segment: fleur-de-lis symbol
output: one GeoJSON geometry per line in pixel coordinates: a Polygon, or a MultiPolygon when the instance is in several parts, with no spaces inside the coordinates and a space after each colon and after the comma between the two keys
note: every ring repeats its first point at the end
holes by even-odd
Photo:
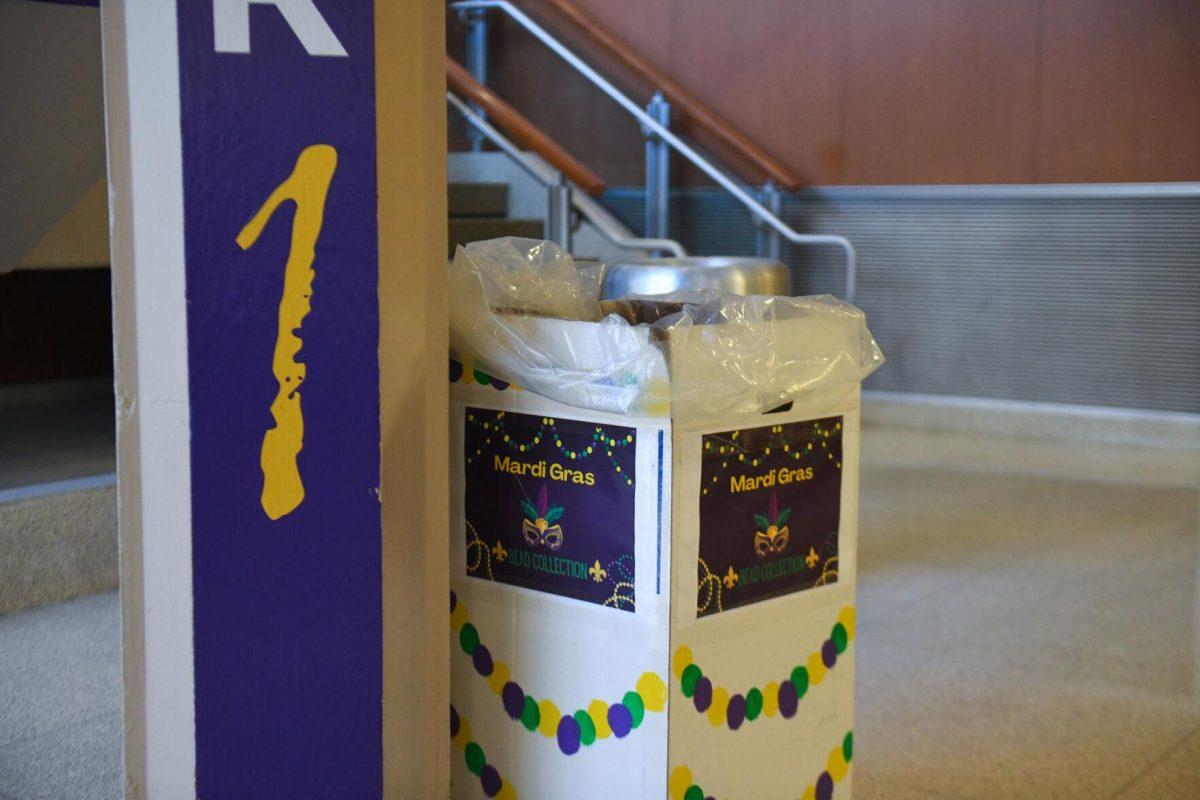
{"type": "Polygon", "coordinates": [[[738,581],[739,577],[730,565],[728,572],[722,579],[722,580],[727,589],[733,589],[738,581]]]}
{"type": "Polygon", "coordinates": [[[600,562],[596,560],[593,566],[588,569],[588,573],[596,583],[601,583],[607,576],[607,571],[601,567],[600,562]]]}
{"type": "Polygon", "coordinates": [[[492,551],[498,561],[502,562],[506,559],[507,551],[498,539],[496,543],[492,550],[492,551]]]}
{"type": "Polygon", "coordinates": [[[814,548],[810,547],[809,553],[805,558],[805,562],[810,569],[815,567],[820,559],[814,548]]]}

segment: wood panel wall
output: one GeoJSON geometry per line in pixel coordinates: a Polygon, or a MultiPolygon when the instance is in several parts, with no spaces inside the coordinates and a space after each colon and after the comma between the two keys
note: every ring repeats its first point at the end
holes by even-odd
{"type": "MultiPolygon", "coordinates": [[[[1200,180],[1200,2],[1193,0],[692,0],[574,0],[583,9],[682,82],[814,184],[1018,183],[1200,180]]],[[[528,35],[496,16],[492,32],[491,82],[499,92],[615,186],[642,182],[642,141],[636,123],[528,35]]],[[[648,100],[651,87],[605,67],[637,100],[648,100]]],[[[455,20],[448,31],[450,52],[461,52],[465,29],[455,20]]],[[[678,169],[681,182],[696,182],[697,175],[678,169]]],[[[519,0],[526,9],[541,11],[538,0],[519,0]]],[[[590,52],[581,39],[567,37],[583,54],[590,52]]]]}

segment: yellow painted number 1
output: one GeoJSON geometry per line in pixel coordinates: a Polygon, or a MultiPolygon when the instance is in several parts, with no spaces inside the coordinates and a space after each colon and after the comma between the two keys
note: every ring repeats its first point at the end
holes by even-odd
{"type": "Polygon", "coordinates": [[[333,147],[323,144],[308,146],[299,154],[293,171],[275,190],[236,237],[237,245],[245,251],[253,246],[270,218],[281,203],[291,199],[295,204],[290,246],[284,273],[284,283],[278,310],[278,325],[272,368],[279,389],[269,409],[276,425],[266,431],[262,442],[260,460],[263,477],[261,504],[269,519],[277,520],[295,510],[305,498],[305,492],[297,460],[303,445],[304,427],[300,389],[306,375],[306,364],[295,359],[304,342],[297,334],[310,310],[314,272],[315,246],[321,230],[327,192],[337,164],[337,153],[333,147]]]}

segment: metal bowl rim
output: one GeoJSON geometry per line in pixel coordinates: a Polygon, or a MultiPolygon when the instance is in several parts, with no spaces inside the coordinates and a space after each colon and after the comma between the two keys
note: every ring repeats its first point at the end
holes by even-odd
{"type": "Polygon", "coordinates": [[[721,256],[687,256],[683,257],[652,257],[640,259],[627,259],[614,261],[609,264],[608,269],[647,269],[661,267],[671,267],[705,269],[717,269],[721,268],[738,269],[776,268],[787,270],[786,265],[777,260],[763,257],[721,256]]]}

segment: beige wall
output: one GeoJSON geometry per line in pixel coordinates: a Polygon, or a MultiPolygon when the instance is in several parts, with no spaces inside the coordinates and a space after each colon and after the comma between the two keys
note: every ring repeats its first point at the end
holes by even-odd
{"type": "Polygon", "coordinates": [[[0,1],[0,272],[16,267],[93,266],[108,263],[107,214],[103,185],[105,174],[104,127],[100,41],[100,17],[98,9],[21,0],[0,1]]]}
{"type": "Polygon", "coordinates": [[[447,725],[449,698],[448,434],[449,430],[447,295],[445,279],[447,230],[444,41],[445,8],[439,0],[400,3],[376,0],[376,49],[380,346],[381,486],[383,537],[383,583],[384,683],[383,712],[384,797],[393,800],[446,797],[449,789],[450,747],[447,725]]]}

